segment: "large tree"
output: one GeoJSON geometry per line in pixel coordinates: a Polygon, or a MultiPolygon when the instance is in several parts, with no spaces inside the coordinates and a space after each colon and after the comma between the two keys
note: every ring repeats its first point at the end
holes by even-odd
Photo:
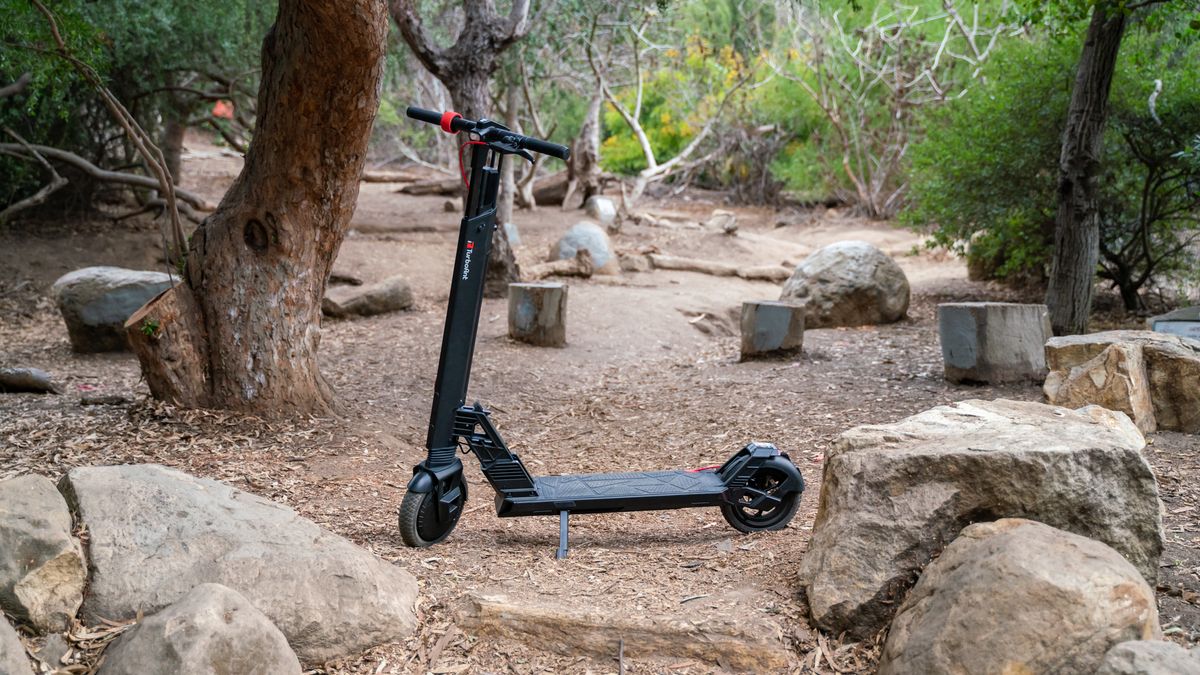
{"type": "Polygon", "coordinates": [[[261,87],[258,96],[256,129],[242,171],[215,210],[191,237],[183,282],[143,308],[127,323],[147,382],[155,396],[189,406],[228,408],[271,415],[299,412],[324,413],[333,407],[332,391],[317,368],[317,351],[320,339],[320,307],[326,281],[355,207],[368,138],[378,108],[388,17],[383,0],[280,0],[276,21],[263,42],[261,87]]]}
{"type": "MultiPolygon", "coordinates": [[[[486,118],[490,109],[489,83],[492,75],[500,65],[500,54],[529,31],[529,0],[513,0],[508,16],[500,16],[492,0],[462,0],[462,26],[454,42],[448,46],[439,46],[426,31],[415,0],[390,0],[390,11],[404,39],[423,66],[443,83],[449,91],[457,112],[470,119],[486,118]]],[[[485,285],[485,294],[492,297],[503,295],[509,282],[519,280],[519,271],[504,229],[500,227],[495,231],[485,285]]],[[[512,199],[511,190],[505,198],[512,199]]]]}

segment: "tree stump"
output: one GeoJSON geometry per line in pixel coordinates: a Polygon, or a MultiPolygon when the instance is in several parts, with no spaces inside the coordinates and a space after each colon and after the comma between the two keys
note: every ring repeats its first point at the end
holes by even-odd
{"type": "Polygon", "coordinates": [[[765,355],[780,354],[801,351],[803,340],[805,310],[803,305],[778,301],[743,302],[741,317],[741,361],[765,355]]]}
{"type": "Polygon", "coordinates": [[[945,303],[938,306],[939,337],[943,355],[945,380],[956,383],[998,383],[1024,381],[1041,381],[1047,374],[1044,345],[1052,336],[1048,309],[1045,305],[983,302],[945,303]]]}
{"type": "Polygon", "coordinates": [[[509,283],[508,332],[510,338],[538,346],[555,347],[565,347],[567,288],[563,283],[509,283]]]}

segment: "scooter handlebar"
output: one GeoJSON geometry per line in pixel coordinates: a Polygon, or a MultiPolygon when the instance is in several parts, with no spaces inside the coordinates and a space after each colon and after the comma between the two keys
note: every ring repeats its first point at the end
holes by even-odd
{"type": "MultiPolygon", "coordinates": [[[[406,110],[407,117],[439,126],[446,130],[445,125],[448,121],[451,133],[474,130],[478,124],[474,121],[469,120],[456,113],[440,113],[425,109],[410,106],[406,110]]],[[[568,147],[547,141],[510,132],[505,132],[508,141],[520,148],[565,160],[569,158],[570,151],[568,147]]]]}

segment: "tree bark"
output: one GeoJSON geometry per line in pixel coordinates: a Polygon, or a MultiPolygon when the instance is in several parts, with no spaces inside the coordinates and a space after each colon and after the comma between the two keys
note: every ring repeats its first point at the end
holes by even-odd
{"type": "Polygon", "coordinates": [[[579,205],[585,204],[588,198],[601,193],[600,145],[601,111],[604,98],[603,88],[598,87],[591,98],[579,133],[572,145],[572,150],[568,165],[568,182],[567,193],[562,202],[562,209],[574,208],[570,203],[575,193],[580,192],[579,205]]]}
{"type": "Polygon", "coordinates": [[[1125,12],[1106,3],[1097,3],[1093,11],[1078,65],[1063,136],[1058,184],[1058,205],[1055,224],[1055,247],[1046,299],[1054,332],[1058,335],[1086,333],[1092,302],[1094,277],[1099,256],[1099,221],[1096,179],[1100,167],[1109,96],[1119,49],[1126,25],[1125,12]]]}
{"type": "MultiPolygon", "coordinates": [[[[499,17],[491,0],[463,0],[464,25],[453,45],[439,48],[426,33],[414,0],[390,0],[389,7],[391,15],[404,39],[423,66],[449,89],[455,111],[470,119],[487,118],[489,107],[488,85],[492,74],[498,67],[500,54],[528,31],[528,0],[514,0],[508,16],[499,17]]],[[[495,229],[483,294],[488,297],[503,297],[509,283],[520,280],[519,268],[503,227],[495,229]]]]}
{"type": "Polygon", "coordinates": [[[179,119],[173,116],[166,120],[162,145],[166,166],[172,178],[176,182],[180,181],[181,161],[184,137],[186,130],[186,125],[179,119]]]}
{"type": "Polygon", "coordinates": [[[354,209],[370,131],[377,110],[387,28],[386,6],[372,0],[280,0],[275,25],[264,39],[257,125],[242,171],[216,209],[191,238],[184,281],[150,303],[127,328],[153,393],[185,406],[226,408],[272,416],[295,413],[328,413],[333,407],[333,392],[317,369],[321,302],[327,278],[354,209]]]}

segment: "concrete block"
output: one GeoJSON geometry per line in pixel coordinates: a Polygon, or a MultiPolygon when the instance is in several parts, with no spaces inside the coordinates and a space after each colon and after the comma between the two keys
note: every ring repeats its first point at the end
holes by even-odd
{"type": "Polygon", "coordinates": [[[802,304],[774,301],[743,302],[740,325],[741,331],[741,361],[764,355],[800,351],[803,343],[804,323],[805,312],[802,304]]]}
{"type": "Polygon", "coordinates": [[[1047,373],[1044,346],[1052,333],[1047,307],[1040,304],[969,302],[965,303],[946,303],[938,306],[939,337],[943,354],[945,378],[950,382],[995,383],[1023,381],[1042,381],[1047,373]]]}

